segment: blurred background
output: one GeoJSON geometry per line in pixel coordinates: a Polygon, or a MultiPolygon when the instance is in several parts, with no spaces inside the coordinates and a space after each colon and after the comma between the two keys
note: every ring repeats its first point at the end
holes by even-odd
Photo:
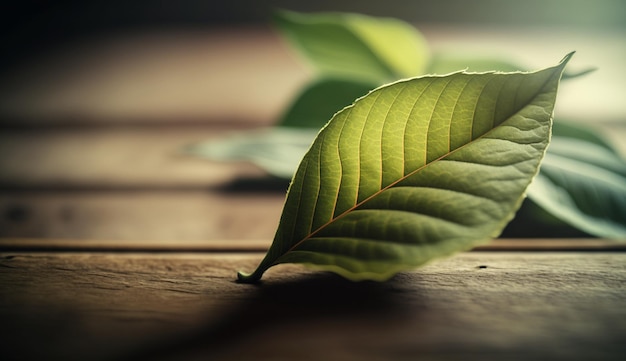
{"type": "Polygon", "coordinates": [[[234,131],[272,125],[299,89],[313,74],[292,52],[270,25],[272,9],[281,8],[305,12],[344,11],[395,17],[412,23],[423,33],[432,48],[501,56],[532,68],[551,66],[572,50],[578,51],[569,67],[573,71],[595,66],[599,70],[562,87],[556,115],[592,125],[624,150],[626,75],[622,62],[626,57],[626,2],[619,0],[509,0],[367,1],[345,0],[321,1],[271,1],[245,0],[213,1],[182,0],[174,1],[20,1],[1,5],[2,54],[0,64],[0,237],[157,241],[271,239],[277,225],[287,184],[271,180],[259,169],[249,164],[215,163],[183,155],[180,151],[187,144],[221,137],[234,131]]]}

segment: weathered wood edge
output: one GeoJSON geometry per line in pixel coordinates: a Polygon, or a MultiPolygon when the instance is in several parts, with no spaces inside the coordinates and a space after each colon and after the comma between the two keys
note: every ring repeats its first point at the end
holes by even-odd
{"type": "MultiPolygon", "coordinates": [[[[268,240],[200,240],[196,241],[156,240],[137,241],[115,240],[64,239],[0,238],[0,251],[43,252],[178,252],[210,252],[214,253],[231,252],[266,252],[272,242],[268,240]]],[[[546,239],[523,239],[497,239],[486,245],[475,247],[473,251],[605,251],[626,251],[626,243],[604,239],[582,238],[546,239]]]]}

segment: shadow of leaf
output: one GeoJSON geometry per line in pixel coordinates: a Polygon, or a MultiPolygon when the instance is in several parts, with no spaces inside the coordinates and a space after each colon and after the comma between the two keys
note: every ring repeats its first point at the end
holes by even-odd
{"type": "Polygon", "coordinates": [[[240,285],[249,288],[250,296],[226,306],[218,318],[191,332],[176,339],[161,343],[156,347],[144,350],[130,359],[174,360],[179,359],[237,359],[242,356],[239,351],[249,356],[253,352],[278,354],[283,352],[280,336],[290,335],[294,332],[304,332],[302,339],[336,335],[341,325],[352,325],[348,329],[354,331],[354,325],[361,325],[372,338],[384,332],[385,326],[402,324],[410,312],[414,320],[420,304],[425,308],[414,288],[403,287],[406,282],[401,279],[409,275],[399,275],[387,282],[352,282],[330,273],[316,273],[308,275],[295,275],[287,280],[262,282],[256,285],[240,285]]]}

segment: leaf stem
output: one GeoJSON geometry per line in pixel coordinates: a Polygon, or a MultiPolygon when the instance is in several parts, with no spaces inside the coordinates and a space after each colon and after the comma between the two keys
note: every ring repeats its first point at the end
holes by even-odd
{"type": "Polygon", "coordinates": [[[259,268],[252,273],[245,273],[241,271],[240,270],[237,274],[237,282],[240,283],[245,283],[249,284],[256,283],[260,280],[263,273],[263,271],[259,272],[259,268]]]}

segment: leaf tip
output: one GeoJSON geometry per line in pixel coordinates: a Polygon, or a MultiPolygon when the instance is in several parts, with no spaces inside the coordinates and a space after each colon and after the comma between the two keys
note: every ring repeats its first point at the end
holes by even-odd
{"type": "Polygon", "coordinates": [[[567,77],[564,74],[565,68],[575,53],[575,51],[572,51],[566,55],[565,56],[557,65],[553,67],[553,69],[557,70],[560,78],[567,77]]]}
{"type": "Polygon", "coordinates": [[[572,51],[566,55],[559,63],[557,66],[557,67],[561,69],[561,71],[562,73],[565,68],[565,67],[571,59],[575,53],[577,51],[572,51]]]}
{"type": "Polygon", "coordinates": [[[577,51],[572,51],[566,55],[560,62],[560,64],[566,64],[573,56],[576,52],[577,51]]]}

